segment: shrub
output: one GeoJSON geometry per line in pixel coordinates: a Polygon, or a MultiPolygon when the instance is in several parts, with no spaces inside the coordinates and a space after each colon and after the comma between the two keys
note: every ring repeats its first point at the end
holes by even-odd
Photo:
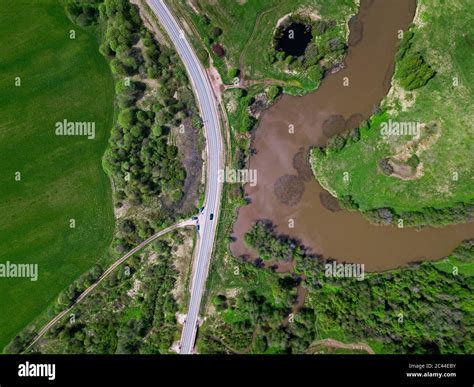
{"type": "Polygon", "coordinates": [[[222,33],[223,32],[221,28],[217,27],[213,27],[211,31],[211,35],[215,38],[219,37],[222,33]]]}
{"type": "Polygon", "coordinates": [[[337,134],[331,138],[328,143],[327,148],[327,152],[329,153],[333,152],[337,152],[343,149],[346,143],[346,140],[343,135],[339,134],[337,134]]]}
{"type": "Polygon", "coordinates": [[[232,79],[239,76],[240,74],[240,70],[237,68],[232,68],[228,70],[227,74],[228,78],[232,79]]]}
{"type": "Polygon", "coordinates": [[[217,43],[212,45],[212,50],[213,48],[214,53],[220,57],[224,57],[225,55],[225,51],[223,46],[217,43]]]}
{"type": "Polygon", "coordinates": [[[397,65],[395,77],[397,78],[401,86],[406,90],[413,90],[421,87],[427,84],[429,80],[433,78],[436,73],[429,64],[428,65],[420,52],[413,51],[412,41],[414,33],[410,31],[405,34],[405,36],[400,45],[397,55],[397,65]]]}

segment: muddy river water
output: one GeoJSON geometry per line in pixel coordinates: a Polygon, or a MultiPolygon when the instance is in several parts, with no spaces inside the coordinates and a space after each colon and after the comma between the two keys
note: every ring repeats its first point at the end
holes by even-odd
{"type": "Polygon", "coordinates": [[[350,24],[349,48],[344,69],[325,78],[318,90],[303,97],[284,96],[263,115],[252,146],[257,152],[251,157],[249,167],[258,171],[258,183],[253,187],[247,185],[245,189],[251,203],[241,208],[234,226],[235,241],[231,247],[235,256],[254,254],[246,248],[243,237],[256,220],[269,219],[277,226],[276,231],[297,239],[316,253],[342,261],[364,263],[367,271],[379,271],[397,267],[418,260],[437,259],[447,255],[463,240],[474,236],[474,223],[456,225],[440,228],[425,228],[421,230],[410,228],[400,229],[394,226],[376,226],[371,224],[358,213],[338,209],[332,197],[322,189],[312,174],[308,161],[309,147],[326,145],[328,137],[347,128],[356,127],[362,120],[367,119],[389,90],[399,30],[406,30],[412,21],[416,7],[415,0],[362,0],[359,14],[350,24]],[[349,87],[343,85],[344,76],[349,78],[349,87]],[[290,229],[292,219],[295,225],[290,229]],[[294,130],[289,130],[291,124],[294,130]]]}

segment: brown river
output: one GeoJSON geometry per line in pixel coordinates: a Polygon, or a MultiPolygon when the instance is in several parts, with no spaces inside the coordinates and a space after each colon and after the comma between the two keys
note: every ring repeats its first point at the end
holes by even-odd
{"type": "Polygon", "coordinates": [[[454,225],[441,228],[425,228],[420,230],[412,228],[400,229],[394,226],[376,226],[371,224],[358,213],[340,210],[335,199],[322,189],[312,174],[308,161],[309,149],[313,146],[324,146],[329,137],[348,128],[356,127],[361,121],[370,117],[374,109],[388,92],[393,72],[399,30],[406,30],[412,21],[416,7],[415,0],[362,0],[359,15],[350,24],[349,48],[344,69],[326,77],[317,91],[302,97],[293,97],[285,95],[265,113],[255,134],[252,147],[257,152],[251,156],[249,168],[258,170],[258,183],[253,187],[247,185],[244,190],[252,203],[241,208],[234,228],[235,242],[230,246],[235,256],[246,255],[255,257],[254,253],[246,248],[243,237],[256,220],[263,219],[272,220],[277,232],[298,239],[315,253],[341,261],[363,263],[367,271],[380,271],[398,267],[413,261],[438,259],[450,253],[462,240],[474,237],[474,223],[454,225]],[[343,85],[344,76],[349,78],[349,87],[343,85]],[[293,134],[289,129],[291,124],[294,128],[293,134]]]}

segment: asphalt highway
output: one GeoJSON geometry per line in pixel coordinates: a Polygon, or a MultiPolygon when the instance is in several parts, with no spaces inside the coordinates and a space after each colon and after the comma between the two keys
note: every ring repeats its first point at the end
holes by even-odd
{"type": "Polygon", "coordinates": [[[223,149],[217,101],[214,96],[210,82],[203,67],[198,59],[179,24],[163,0],[147,0],[148,4],[159,20],[161,25],[167,33],[176,50],[184,64],[191,82],[199,107],[205,129],[207,153],[207,177],[205,203],[204,208],[199,217],[200,227],[193,268],[193,277],[190,290],[191,294],[186,320],[183,328],[180,346],[180,353],[189,354],[193,352],[198,324],[198,319],[201,302],[209,269],[209,265],[214,244],[220,205],[222,185],[218,178],[218,173],[223,164],[223,149]]]}

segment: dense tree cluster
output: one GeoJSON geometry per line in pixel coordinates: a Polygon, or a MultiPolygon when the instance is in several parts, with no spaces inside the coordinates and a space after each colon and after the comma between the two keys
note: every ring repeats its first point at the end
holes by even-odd
{"type": "MultiPolygon", "coordinates": [[[[117,116],[103,164],[113,179],[117,208],[128,202],[132,211],[135,204],[144,204],[149,206],[139,217],[134,211],[118,219],[112,254],[122,255],[164,226],[169,213],[159,208],[155,198],[169,207],[181,199],[185,173],[171,132],[183,129],[185,121],[197,127],[194,99],[183,65],[172,50],[158,44],[151,33],[143,26],[136,6],[125,0],[66,0],[65,6],[70,18],[81,25],[97,29],[102,37],[101,52],[108,60],[115,77],[117,116]]],[[[143,353],[167,353],[177,333],[176,313],[177,305],[172,294],[177,275],[171,252],[172,242],[155,242],[156,264],[148,265],[135,256],[129,259],[125,270],[119,269],[89,298],[75,310],[75,323],[66,321],[52,331],[42,352],[143,353]],[[140,291],[132,302],[128,293],[135,285],[135,280],[141,283],[140,291]]],[[[97,264],[61,293],[56,302],[47,312],[50,318],[71,305],[83,291],[95,282],[104,271],[97,264]]],[[[12,341],[5,351],[20,352],[31,342],[39,327],[32,324],[12,341]]]]}
{"type": "Polygon", "coordinates": [[[107,168],[113,176],[119,199],[125,198],[134,203],[140,203],[155,197],[162,197],[171,202],[176,202],[181,198],[185,172],[181,164],[177,147],[170,142],[170,129],[180,125],[184,119],[190,115],[192,96],[186,76],[175,55],[169,50],[159,46],[149,31],[142,26],[136,7],[123,0],[106,0],[99,7],[101,18],[105,27],[105,38],[99,50],[108,57],[112,71],[118,78],[116,86],[117,104],[120,110],[110,140],[110,145],[105,158],[107,168]],[[137,107],[137,101],[144,94],[145,86],[141,81],[135,81],[134,77],[139,79],[153,79],[158,81],[159,87],[156,95],[152,97],[149,109],[137,107]],[[138,42],[143,43],[143,49],[138,48],[138,42]]]}
{"type": "Polygon", "coordinates": [[[115,178],[118,188],[122,189],[125,197],[134,203],[138,203],[154,196],[158,197],[163,193],[168,194],[173,201],[179,200],[182,194],[181,189],[185,176],[185,172],[179,160],[177,147],[168,143],[168,138],[163,134],[163,128],[152,121],[153,113],[147,113],[140,110],[131,109],[121,111],[118,118],[118,125],[114,128],[110,142],[110,146],[106,160],[115,178]],[[131,126],[122,127],[125,122],[131,126]]]}
{"type": "MultiPolygon", "coordinates": [[[[438,226],[466,222],[474,218],[474,202],[459,202],[449,207],[443,208],[426,207],[416,211],[410,211],[398,212],[391,208],[386,207],[382,208],[375,208],[367,210],[361,210],[357,201],[350,195],[338,197],[341,207],[350,210],[360,210],[372,223],[379,224],[394,224],[400,220],[403,220],[403,225],[412,227],[430,225],[438,226]]],[[[330,154],[339,152],[351,144],[358,142],[361,137],[361,131],[366,132],[372,130],[377,130],[378,118],[382,117],[385,113],[381,111],[369,121],[365,121],[361,123],[360,128],[351,129],[335,135],[330,138],[325,148],[314,148],[312,151],[312,157],[316,160],[330,154]]],[[[389,177],[394,171],[389,158],[381,158],[378,162],[378,168],[380,172],[389,177]]],[[[407,165],[416,170],[420,161],[417,155],[413,154],[407,161],[407,165]]]]}
{"type": "Polygon", "coordinates": [[[261,259],[266,260],[290,260],[296,255],[300,254],[300,249],[295,242],[287,238],[275,238],[273,235],[273,226],[267,222],[259,221],[246,233],[245,238],[246,243],[257,251],[261,259]]]}

